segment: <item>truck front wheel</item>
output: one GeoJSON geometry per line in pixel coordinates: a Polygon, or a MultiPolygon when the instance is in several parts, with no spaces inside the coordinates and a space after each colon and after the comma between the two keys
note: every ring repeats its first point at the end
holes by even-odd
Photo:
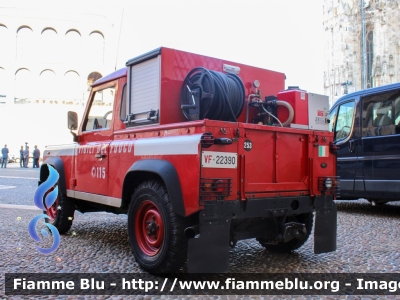
{"type": "Polygon", "coordinates": [[[52,206],[47,208],[44,212],[48,217],[47,222],[55,226],[58,230],[60,234],[64,234],[71,228],[73,220],[75,209],[74,199],[69,198],[65,195],[62,195],[59,190],[58,196],[56,200],[52,206]]]}
{"type": "Polygon", "coordinates": [[[261,245],[265,247],[268,251],[279,252],[289,252],[295,250],[299,248],[306,242],[310,235],[313,225],[313,220],[314,216],[312,211],[311,213],[306,213],[291,217],[286,220],[286,222],[296,222],[305,224],[305,227],[307,232],[304,237],[300,239],[294,238],[287,242],[279,242],[275,243],[269,240],[263,239],[261,238],[257,239],[261,245]]]}
{"type": "Polygon", "coordinates": [[[173,272],[179,270],[186,260],[187,254],[187,247],[188,241],[184,234],[185,224],[185,219],[174,212],[165,186],[157,181],[152,180],[141,183],[133,194],[130,205],[128,215],[128,231],[131,248],[137,262],[145,270],[156,273],[162,273],[173,272]]]}

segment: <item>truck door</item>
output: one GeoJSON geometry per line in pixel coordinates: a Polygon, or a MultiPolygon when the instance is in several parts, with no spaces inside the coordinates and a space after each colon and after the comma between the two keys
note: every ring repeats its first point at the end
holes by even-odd
{"type": "Polygon", "coordinates": [[[334,132],[334,141],[338,148],[337,157],[337,175],[340,176],[341,192],[341,198],[346,199],[345,197],[353,194],[354,192],[356,172],[356,168],[358,156],[358,151],[360,140],[357,136],[357,128],[355,128],[355,117],[356,99],[352,98],[333,108],[330,113],[330,130],[334,132]]]}
{"type": "Polygon", "coordinates": [[[109,149],[113,136],[113,125],[112,125],[114,101],[116,90],[115,82],[111,82],[94,88],[91,94],[90,103],[85,112],[85,116],[83,120],[82,128],[76,160],[76,197],[90,201],[101,203],[102,198],[92,194],[103,195],[107,195],[108,187],[108,173],[109,149]]]}

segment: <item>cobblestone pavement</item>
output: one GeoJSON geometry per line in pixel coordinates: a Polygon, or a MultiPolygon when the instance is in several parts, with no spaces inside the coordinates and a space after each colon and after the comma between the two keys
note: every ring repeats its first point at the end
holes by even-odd
{"type": "MultiPolygon", "coordinates": [[[[81,214],[76,212],[72,228],[68,234],[62,236],[60,247],[51,255],[42,255],[35,248],[36,244],[31,238],[27,230],[28,224],[33,217],[38,215],[40,211],[31,207],[5,208],[4,204],[13,205],[33,205],[33,197],[37,184],[38,170],[13,168],[0,169],[0,230],[3,241],[0,246],[0,299],[27,299],[23,297],[8,297],[4,295],[4,273],[34,273],[38,272],[75,273],[143,273],[143,276],[151,276],[140,269],[131,253],[127,231],[127,216],[104,213],[95,213],[81,214]]],[[[398,273],[400,265],[400,203],[392,203],[374,207],[365,200],[356,201],[338,201],[338,231],[337,252],[315,255],[313,251],[313,240],[312,235],[304,246],[292,253],[286,254],[268,252],[254,240],[240,241],[235,248],[230,251],[230,272],[235,273],[334,273],[338,272],[351,273],[398,273]]],[[[156,296],[144,295],[130,299],[228,299],[235,298],[258,299],[281,299],[288,297],[270,296],[156,296]]],[[[126,296],[83,296],[79,299],[126,299],[126,296]]],[[[357,299],[381,299],[384,297],[372,296],[340,296],[340,298],[357,299]]],[[[321,296],[292,296],[296,299],[321,298],[321,296]]],[[[74,296],[55,296],[50,298],[71,299],[74,296]]],[[[325,296],[324,299],[332,299],[336,296],[325,296]]],[[[392,296],[391,299],[400,299],[400,296],[392,296]]],[[[29,299],[38,299],[35,295],[29,299]]]]}

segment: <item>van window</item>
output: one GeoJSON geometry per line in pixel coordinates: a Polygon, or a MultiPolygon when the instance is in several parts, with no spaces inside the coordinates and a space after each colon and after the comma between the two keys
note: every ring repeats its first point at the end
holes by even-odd
{"type": "Polygon", "coordinates": [[[335,124],[334,125],[335,141],[338,141],[346,139],[350,134],[353,123],[354,115],[355,102],[353,100],[352,102],[348,102],[343,104],[339,106],[335,124]]]}
{"type": "Polygon", "coordinates": [[[396,134],[400,134],[400,96],[397,96],[394,102],[395,104],[394,121],[395,128],[395,132],[396,134]]]}
{"type": "Polygon", "coordinates": [[[363,100],[363,136],[382,136],[395,134],[398,130],[400,119],[400,97],[399,92],[393,91],[366,97],[363,100]]]}

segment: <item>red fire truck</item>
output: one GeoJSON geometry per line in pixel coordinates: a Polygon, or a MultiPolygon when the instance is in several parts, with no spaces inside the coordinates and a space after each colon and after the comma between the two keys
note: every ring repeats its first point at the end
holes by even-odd
{"type": "Polygon", "coordinates": [[[131,248],[137,262],[143,268],[151,272],[173,272],[181,268],[187,259],[189,272],[227,272],[229,264],[229,247],[234,247],[238,240],[256,238],[262,246],[272,251],[292,251],[302,246],[311,234],[315,212],[314,253],[336,251],[337,210],[334,201],[339,189],[339,181],[336,175],[336,159],[332,133],[327,128],[328,101],[326,97],[295,88],[284,90],[285,75],[282,73],[163,47],[129,60],[124,68],[102,78],[93,84],[84,114],[79,126],[76,112],[68,112],[68,126],[73,136],[74,144],[47,147],[44,153],[44,162],[41,167],[39,185],[49,177],[48,165],[54,166],[60,176],[58,184],[59,192],[57,202],[46,210],[49,220],[62,234],[71,229],[74,211],[84,212],[103,211],[128,215],[128,231],[131,248]]]}

